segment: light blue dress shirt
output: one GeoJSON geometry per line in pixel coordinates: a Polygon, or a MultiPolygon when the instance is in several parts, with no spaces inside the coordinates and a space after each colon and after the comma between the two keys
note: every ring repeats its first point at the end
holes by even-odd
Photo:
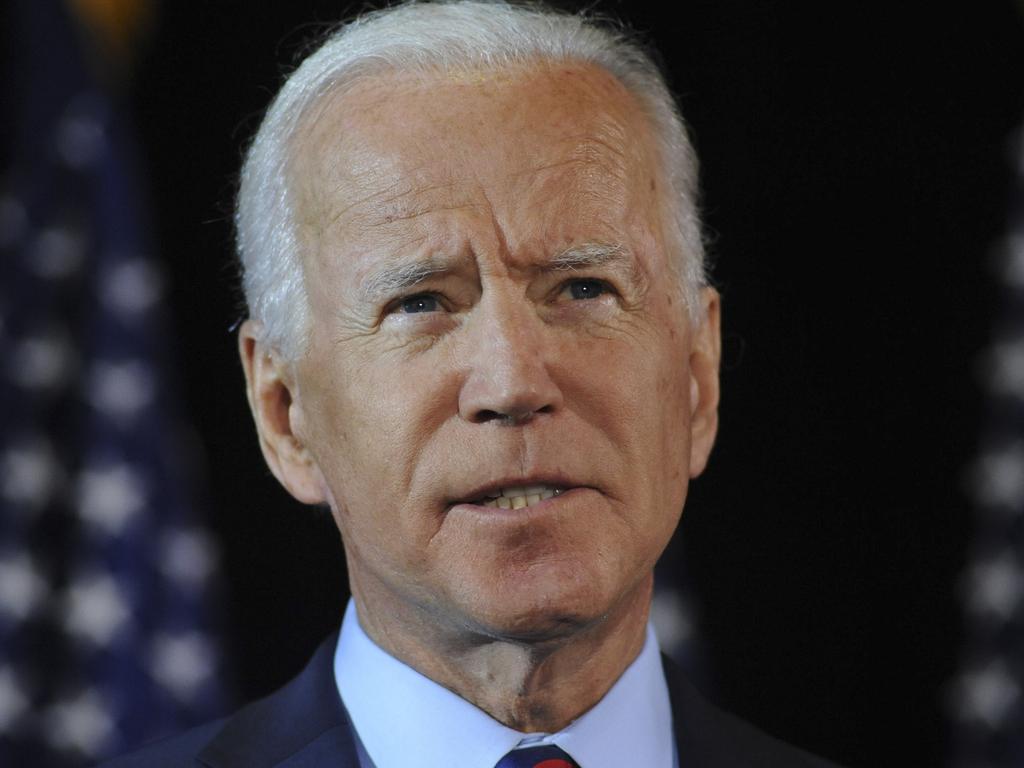
{"type": "Polygon", "coordinates": [[[335,682],[361,744],[362,768],[453,768],[492,768],[508,752],[523,745],[554,744],[566,751],[584,768],[621,768],[628,765],[649,768],[673,768],[677,765],[670,700],[657,642],[650,624],[642,651],[598,704],[556,734],[520,733],[498,722],[482,710],[388,654],[374,643],[360,627],[353,601],[349,601],[334,657],[335,682]]]}

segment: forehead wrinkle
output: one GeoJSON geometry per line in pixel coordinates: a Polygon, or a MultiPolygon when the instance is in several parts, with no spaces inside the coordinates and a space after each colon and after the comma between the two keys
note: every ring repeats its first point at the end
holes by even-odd
{"type": "Polygon", "coordinates": [[[453,187],[460,179],[454,178],[438,180],[429,173],[436,170],[428,159],[418,166],[402,166],[400,160],[378,145],[377,136],[362,136],[362,129],[343,108],[348,105],[348,97],[342,96],[333,100],[326,98],[321,101],[331,102],[293,141],[292,159],[289,168],[292,183],[300,189],[306,212],[303,223],[321,232],[346,223],[348,218],[373,220],[380,209],[379,219],[398,218],[421,206],[403,201],[453,187]],[[360,214],[360,208],[370,208],[368,212],[360,214]],[[424,175],[431,180],[425,184],[424,175]]]}
{"type": "MultiPolygon", "coordinates": [[[[616,178],[624,178],[627,161],[625,154],[617,145],[613,138],[603,138],[596,132],[589,132],[565,137],[553,144],[560,155],[568,149],[568,155],[549,162],[543,162],[514,173],[514,178],[551,171],[570,170],[579,166],[586,168],[597,168],[616,178]]],[[[615,128],[616,133],[624,136],[626,132],[615,128]]]]}
{"type": "Polygon", "coordinates": [[[528,195],[536,200],[543,210],[554,210],[560,201],[571,206],[579,216],[595,217],[607,225],[619,220],[638,204],[643,205],[644,189],[640,188],[629,167],[628,149],[622,150],[615,147],[614,141],[597,138],[590,134],[582,135],[578,134],[558,143],[554,151],[534,165],[516,172],[513,177],[520,190],[520,199],[528,195]]]}
{"type": "MultiPolygon", "coordinates": [[[[349,223],[369,227],[412,219],[432,211],[451,211],[466,205],[433,205],[428,201],[416,201],[419,196],[450,189],[456,185],[456,180],[435,183],[420,187],[408,181],[407,177],[401,176],[384,188],[349,201],[325,216],[324,228],[331,228],[349,223]]],[[[332,199],[350,197],[343,182],[336,187],[337,192],[332,199]]],[[[362,185],[363,190],[373,185],[362,185]]],[[[360,189],[358,181],[353,187],[360,189]]],[[[331,206],[324,205],[325,210],[331,206]]]]}
{"type": "Polygon", "coordinates": [[[465,203],[441,206],[427,205],[415,210],[399,210],[393,213],[382,213],[380,217],[373,220],[369,212],[363,218],[369,219],[362,226],[372,229],[384,227],[389,225],[412,221],[421,217],[444,212],[451,212],[482,207],[480,203],[465,202],[465,203]]]}

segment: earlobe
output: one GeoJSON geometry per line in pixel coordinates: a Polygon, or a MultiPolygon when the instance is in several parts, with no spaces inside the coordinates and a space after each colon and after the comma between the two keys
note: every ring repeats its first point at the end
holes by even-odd
{"type": "Polygon", "coordinates": [[[290,494],[300,501],[312,504],[325,502],[323,478],[315,459],[305,443],[305,419],[298,387],[295,366],[260,340],[260,327],[254,320],[247,320],[239,330],[239,351],[245,375],[247,396],[256,427],[262,452],[269,469],[290,494]]]}
{"type": "Polygon", "coordinates": [[[694,328],[689,363],[691,420],[690,424],[691,442],[689,474],[691,478],[697,477],[704,470],[716,437],[718,424],[719,382],[719,369],[721,352],[720,329],[720,296],[714,288],[706,287],[701,292],[702,322],[694,328]]]}

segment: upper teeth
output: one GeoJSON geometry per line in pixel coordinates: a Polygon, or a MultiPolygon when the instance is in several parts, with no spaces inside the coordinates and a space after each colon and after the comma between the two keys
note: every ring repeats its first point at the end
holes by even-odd
{"type": "Polygon", "coordinates": [[[495,508],[512,509],[517,509],[530,506],[541,501],[560,494],[563,489],[552,486],[542,485],[501,488],[496,497],[488,497],[482,502],[483,506],[495,508]]]}

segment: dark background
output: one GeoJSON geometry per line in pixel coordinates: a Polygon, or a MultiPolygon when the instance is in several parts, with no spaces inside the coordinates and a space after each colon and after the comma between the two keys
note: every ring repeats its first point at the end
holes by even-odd
{"type": "MultiPolygon", "coordinates": [[[[627,18],[659,47],[700,153],[715,281],[723,292],[726,342],[721,432],[709,470],[695,485],[662,575],[671,579],[684,561],[703,608],[701,628],[713,673],[712,698],[778,735],[851,766],[940,765],[947,752],[943,686],[955,671],[963,629],[956,589],[973,521],[962,478],[975,448],[985,406],[975,372],[993,322],[996,292],[989,255],[1007,220],[1012,130],[1024,117],[1024,28],[1012,2],[799,3],[704,0],[680,3],[671,14],[652,3],[603,3],[599,9],[627,18]]],[[[285,72],[309,38],[352,9],[342,2],[164,3],[131,91],[154,200],[159,251],[170,277],[175,355],[188,407],[206,453],[208,509],[224,555],[229,654],[242,696],[264,694],[296,671],[320,638],[337,623],[347,593],[339,540],[328,517],[292,502],[263,467],[245,403],[231,324],[240,314],[234,283],[230,206],[242,149],[285,72]]]]}

